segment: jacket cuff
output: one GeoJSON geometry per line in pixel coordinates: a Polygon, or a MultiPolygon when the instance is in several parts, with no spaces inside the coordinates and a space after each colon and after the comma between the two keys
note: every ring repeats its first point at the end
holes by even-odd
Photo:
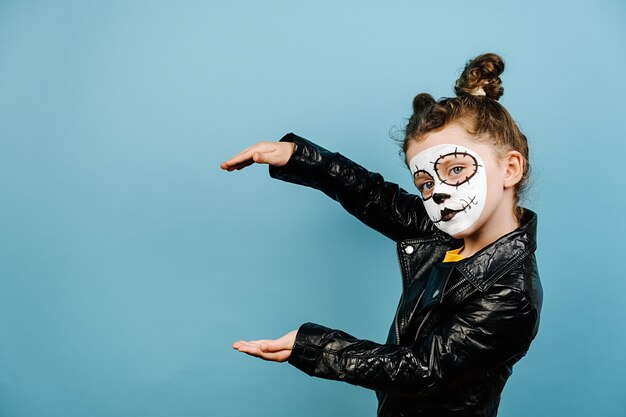
{"type": "Polygon", "coordinates": [[[315,375],[315,368],[319,365],[321,357],[323,353],[323,343],[325,333],[333,329],[310,322],[301,325],[296,335],[295,342],[290,355],[288,359],[288,363],[311,376],[315,375]]]}
{"type": "Polygon", "coordinates": [[[299,182],[303,181],[308,184],[303,178],[308,178],[312,170],[318,169],[321,173],[325,173],[325,165],[322,155],[330,152],[328,150],[291,132],[282,137],[278,142],[290,142],[294,143],[294,151],[285,165],[277,166],[269,164],[268,169],[270,177],[290,182],[299,182]]]}

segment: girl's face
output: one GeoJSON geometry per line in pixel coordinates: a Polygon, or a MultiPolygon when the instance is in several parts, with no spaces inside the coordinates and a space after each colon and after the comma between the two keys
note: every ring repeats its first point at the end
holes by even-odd
{"type": "Polygon", "coordinates": [[[406,157],[416,187],[424,202],[425,209],[436,226],[446,233],[456,238],[462,238],[470,235],[479,229],[494,212],[502,200],[504,189],[505,168],[498,166],[496,153],[490,144],[479,142],[472,138],[459,123],[451,123],[442,129],[429,133],[422,142],[411,141],[408,147],[406,157]]]}

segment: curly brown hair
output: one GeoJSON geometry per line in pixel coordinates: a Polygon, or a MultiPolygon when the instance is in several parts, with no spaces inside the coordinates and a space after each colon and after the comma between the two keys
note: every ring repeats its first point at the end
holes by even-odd
{"type": "Polygon", "coordinates": [[[509,113],[498,101],[503,94],[500,76],[504,70],[504,61],[499,55],[492,53],[485,53],[467,62],[461,75],[456,82],[454,89],[457,97],[445,97],[437,101],[429,94],[425,93],[418,94],[413,100],[413,113],[404,130],[404,137],[401,141],[401,153],[406,163],[405,155],[411,141],[423,141],[429,132],[443,128],[451,123],[459,123],[472,136],[479,141],[488,143],[492,145],[499,159],[512,150],[520,152],[524,159],[523,176],[515,186],[514,201],[514,215],[519,223],[523,215],[523,207],[518,206],[521,196],[525,193],[530,173],[529,154],[527,139],[509,113]]]}

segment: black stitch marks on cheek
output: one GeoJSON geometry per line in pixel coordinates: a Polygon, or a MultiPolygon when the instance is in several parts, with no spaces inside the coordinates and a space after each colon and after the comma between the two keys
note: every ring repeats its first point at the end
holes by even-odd
{"type": "Polygon", "coordinates": [[[471,197],[468,196],[469,200],[470,200],[468,204],[467,202],[467,207],[471,209],[471,204],[476,205],[478,205],[478,202],[476,200],[477,196],[471,197]]]}
{"type": "Polygon", "coordinates": [[[462,210],[464,213],[468,209],[472,210],[471,209],[471,205],[477,205],[478,203],[476,200],[477,196],[471,197],[472,196],[468,196],[469,202],[467,200],[463,199],[460,200],[466,203],[466,204],[464,208],[462,210]]]}

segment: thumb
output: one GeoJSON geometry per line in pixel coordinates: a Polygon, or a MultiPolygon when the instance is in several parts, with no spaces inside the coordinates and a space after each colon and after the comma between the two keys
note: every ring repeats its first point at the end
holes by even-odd
{"type": "Polygon", "coordinates": [[[276,149],[262,153],[257,151],[253,156],[253,160],[258,163],[264,163],[277,166],[284,165],[289,158],[290,155],[285,154],[280,152],[276,149]]]}
{"type": "Polygon", "coordinates": [[[275,352],[286,349],[286,348],[276,341],[269,341],[261,343],[260,347],[261,351],[266,352],[275,352]]]}
{"type": "Polygon", "coordinates": [[[257,163],[264,163],[265,161],[265,155],[260,152],[254,152],[252,156],[252,159],[257,163]]]}

